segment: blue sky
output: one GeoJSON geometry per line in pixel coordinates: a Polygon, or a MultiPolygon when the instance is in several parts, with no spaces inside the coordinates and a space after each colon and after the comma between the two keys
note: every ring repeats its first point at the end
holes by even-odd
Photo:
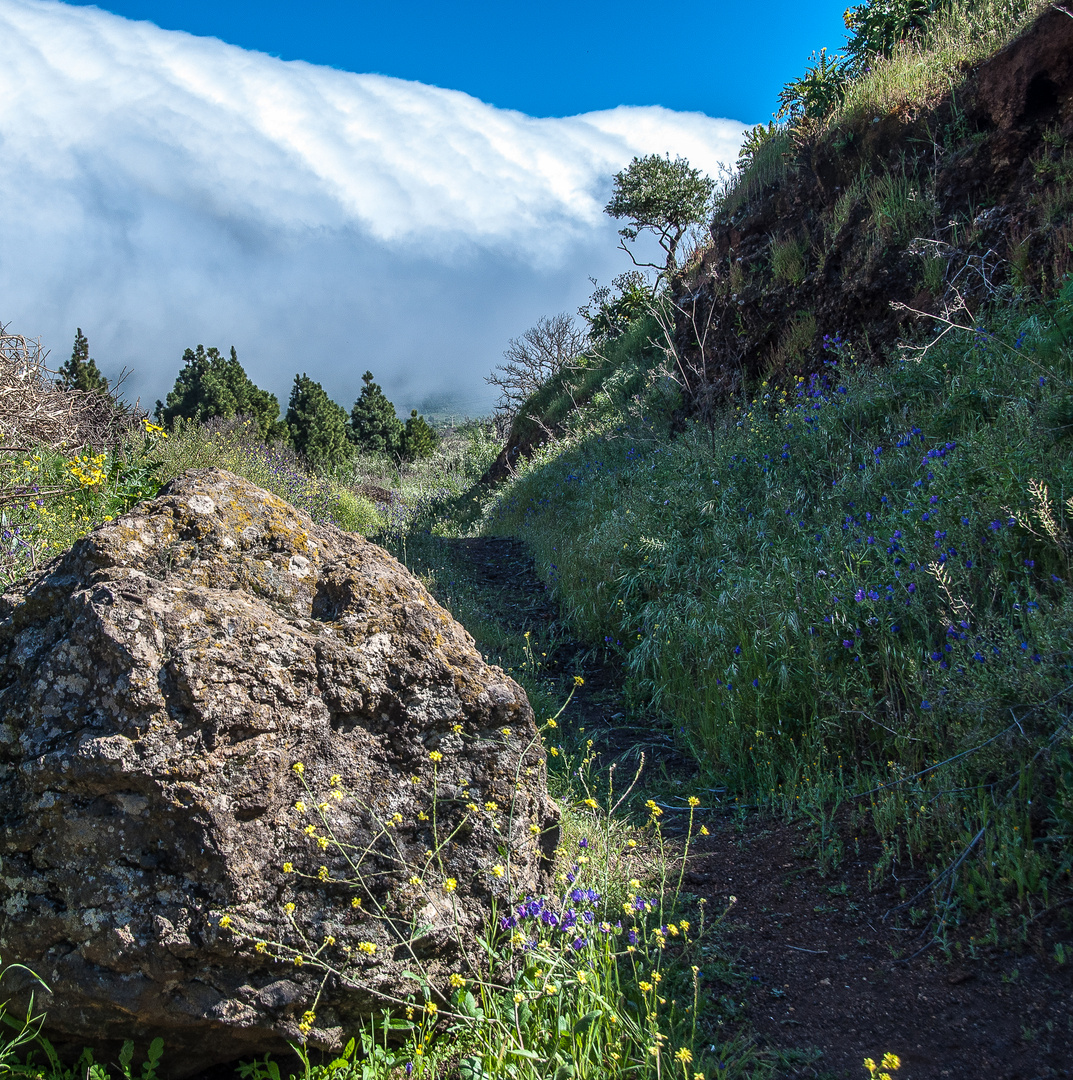
{"type": "Polygon", "coordinates": [[[59,365],[81,326],[102,372],[132,371],[125,387],[149,406],[169,390],[187,346],[235,346],[251,377],[286,401],[296,373],[307,372],[343,404],[353,402],[369,367],[398,407],[475,414],[489,410],[495,397],[484,380],[509,343],[543,316],[575,311],[593,289],[632,266],[617,246],[616,224],[603,213],[615,174],[637,154],[679,154],[715,178],[735,161],[745,125],[769,119],[781,84],[801,71],[812,49],[841,42],[841,9],[834,4],[665,6],[642,4],[451,5],[318,2],[215,3],[127,0],[105,7],[46,0],[0,0],[0,33],[7,58],[0,72],[0,323],[43,342],[59,365]]]}
{"type": "Polygon", "coordinates": [[[841,47],[846,0],[805,3],[775,0],[764,3],[721,2],[670,4],[639,0],[589,2],[491,3],[367,2],[363,0],[261,0],[120,0],[96,5],[127,18],[149,20],[162,27],[210,36],[286,59],[299,59],[352,71],[385,74],[467,92],[487,103],[537,116],[564,116],[623,105],[653,105],[752,122],[769,120],[781,85],[801,71],[812,49],[841,47]]]}

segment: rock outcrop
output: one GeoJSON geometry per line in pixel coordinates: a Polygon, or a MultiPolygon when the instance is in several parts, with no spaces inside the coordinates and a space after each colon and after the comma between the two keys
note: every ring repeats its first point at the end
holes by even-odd
{"type": "Polygon", "coordinates": [[[219,1062],[286,1049],[287,1038],[330,1047],[353,1034],[361,1017],[419,989],[402,971],[423,972],[432,988],[442,987],[488,916],[492,895],[540,890],[557,837],[557,810],[547,794],[544,755],[525,693],[499,669],[485,665],[469,636],[406,569],[374,544],[313,520],[236,475],[209,469],[173,481],[157,498],[99,529],[0,599],[0,946],[4,963],[23,962],[49,982],[47,1034],[66,1049],[164,1037],[171,1076],[182,1077],[219,1062]]]}

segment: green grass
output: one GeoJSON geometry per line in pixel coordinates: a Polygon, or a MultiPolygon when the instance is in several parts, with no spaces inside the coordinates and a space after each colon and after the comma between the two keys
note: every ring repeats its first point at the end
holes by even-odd
{"type": "Polygon", "coordinates": [[[654,316],[646,315],[634,321],[626,332],[579,358],[577,367],[566,368],[544,383],[520,409],[507,438],[508,445],[516,445],[541,433],[561,431],[583,408],[588,418],[594,411],[613,415],[621,400],[642,393],[654,359],[661,352],[655,342],[661,338],[660,326],[654,316]]]}
{"type": "Polygon", "coordinates": [[[776,279],[794,285],[800,284],[805,278],[805,260],[808,250],[808,242],[797,237],[788,237],[783,240],[773,243],[771,254],[771,269],[776,279]]]}
{"type": "Polygon", "coordinates": [[[875,57],[864,74],[849,82],[843,103],[826,121],[828,128],[857,127],[875,117],[935,105],[970,68],[995,52],[1020,32],[1049,5],[1041,0],[953,0],[930,25],[921,39],[910,41],[897,48],[891,58],[875,57]]]}
{"type": "Polygon", "coordinates": [[[985,329],[950,332],[921,357],[878,371],[855,371],[851,347],[831,335],[812,381],[759,389],[753,404],[728,412],[714,434],[691,430],[672,440],[633,439],[606,417],[541,452],[488,510],[486,528],[525,536],[579,632],[620,657],[636,705],[664,713],[707,771],[747,801],[795,814],[848,800],[887,844],[884,862],[921,860],[940,871],[968,851],[954,878],[963,905],[1009,911],[1043,903],[1051,889],[1068,888],[1071,857],[1069,818],[1073,516],[1073,474],[1063,418],[1073,382],[1073,284],[1067,283],[1062,303],[1039,309],[999,308],[980,320],[985,329]]]}
{"type": "Polygon", "coordinates": [[[911,239],[917,230],[927,228],[931,223],[933,213],[931,204],[913,179],[907,176],[885,171],[874,178],[867,192],[867,198],[877,239],[902,244],[911,239]]]}
{"type": "Polygon", "coordinates": [[[717,196],[716,205],[718,214],[729,217],[746,205],[759,197],[765,189],[781,181],[787,176],[794,149],[793,135],[786,127],[776,127],[765,135],[749,156],[742,169],[729,178],[717,196]]]}

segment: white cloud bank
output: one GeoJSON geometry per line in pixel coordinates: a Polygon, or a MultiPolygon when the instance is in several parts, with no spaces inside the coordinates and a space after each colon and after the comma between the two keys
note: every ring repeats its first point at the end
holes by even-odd
{"type": "Polygon", "coordinates": [[[0,0],[0,31],[5,53],[0,80],[0,319],[52,346],[54,362],[65,359],[78,324],[105,372],[132,367],[131,388],[150,401],[170,388],[186,345],[234,345],[251,376],[286,399],[294,373],[305,370],[348,406],[369,366],[401,407],[446,394],[474,412],[490,402],[483,380],[507,342],[544,314],[575,307],[588,291],[588,275],[607,277],[623,268],[611,222],[602,214],[612,174],[638,153],[678,153],[711,174],[736,155],[743,124],[657,108],[626,107],[562,119],[540,119],[492,107],[465,94],[401,80],[291,62],[88,8],[38,0],[0,0]]]}

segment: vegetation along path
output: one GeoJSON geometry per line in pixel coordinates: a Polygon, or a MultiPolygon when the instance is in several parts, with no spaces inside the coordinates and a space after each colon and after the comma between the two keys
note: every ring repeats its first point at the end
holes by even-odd
{"type": "MultiPolygon", "coordinates": [[[[930,883],[923,870],[893,879],[874,872],[881,853],[875,838],[853,837],[850,820],[788,822],[736,807],[736,799],[714,788],[704,793],[702,821],[711,834],[696,841],[685,879],[685,887],[719,911],[735,898],[705,978],[719,1010],[718,1023],[730,1031],[745,1029],[774,1054],[776,1075],[807,1077],[860,1077],[862,1058],[893,1050],[903,1058],[903,1075],[918,1080],[974,1076],[1021,1078],[1073,1075],[1071,1015],[1073,964],[1055,961],[1054,916],[1036,919],[1022,948],[1004,947],[1005,933],[984,916],[949,930],[920,915],[930,904],[917,894],[930,883]]],[[[676,834],[674,817],[696,785],[697,763],[677,749],[671,733],[628,710],[614,664],[600,663],[570,635],[524,544],[515,537],[425,538],[411,566],[430,575],[440,598],[463,608],[483,650],[506,663],[532,664],[551,695],[577,671],[585,676],[561,722],[564,754],[593,740],[599,764],[646,762],[636,804],[653,797],[667,812],[666,836],[676,834]],[[502,646],[512,641],[533,642],[516,662],[502,646]]]]}

